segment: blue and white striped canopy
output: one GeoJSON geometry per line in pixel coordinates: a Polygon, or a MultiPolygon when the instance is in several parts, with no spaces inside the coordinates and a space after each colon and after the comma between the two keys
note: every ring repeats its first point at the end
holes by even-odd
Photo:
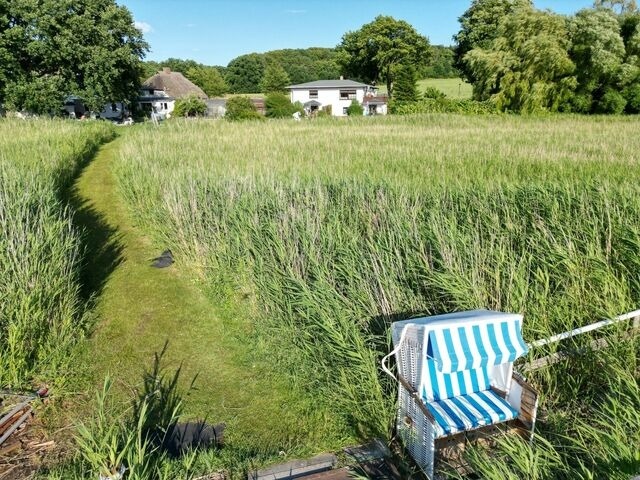
{"type": "Polygon", "coordinates": [[[468,322],[450,325],[439,325],[428,332],[428,346],[427,355],[434,360],[437,369],[443,373],[450,373],[489,367],[506,363],[511,363],[521,356],[527,353],[528,349],[521,335],[521,319],[511,319],[495,322],[468,322]]]}

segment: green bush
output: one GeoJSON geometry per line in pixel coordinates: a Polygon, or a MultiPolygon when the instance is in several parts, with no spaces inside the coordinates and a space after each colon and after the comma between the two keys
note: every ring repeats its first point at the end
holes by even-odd
{"type": "Polygon", "coordinates": [[[627,101],[622,94],[612,89],[608,89],[596,104],[595,109],[596,113],[613,114],[623,114],[627,101]]]}
{"type": "Polygon", "coordinates": [[[364,110],[361,104],[357,102],[358,101],[354,99],[351,104],[347,109],[347,115],[350,116],[362,116],[364,112],[364,110]]]}
{"type": "Polygon", "coordinates": [[[438,89],[434,87],[428,87],[424,90],[423,94],[423,98],[440,99],[446,98],[446,96],[443,92],[438,89]]]}
{"type": "Polygon", "coordinates": [[[258,120],[263,118],[249,98],[240,96],[229,98],[226,104],[226,111],[225,118],[230,121],[247,120],[258,120]]]}
{"type": "Polygon", "coordinates": [[[389,111],[393,114],[404,115],[434,113],[449,113],[472,114],[486,114],[499,113],[495,105],[487,101],[482,102],[473,100],[455,100],[444,97],[439,99],[427,98],[418,102],[403,103],[399,102],[390,102],[389,107],[389,111]]]}
{"type": "Polygon", "coordinates": [[[188,117],[205,116],[207,109],[207,105],[203,100],[191,94],[190,96],[176,100],[174,109],[171,116],[178,117],[188,117]]]}
{"type": "Polygon", "coordinates": [[[623,94],[627,102],[626,109],[627,113],[640,113],[640,83],[637,83],[626,88],[623,92],[623,94]]]}
{"type": "Polygon", "coordinates": [[[570,107],[569,108],[571,112],[578,113],[583,113],[585,114],[590,112],[593,101],[592,95],[585,93],[581,93],[573,95],[569,102],[570,107]]]}
{"type": "Polygon", "coordinates": [[[298,106],[291,103],[289,96],[281,93],[275,92],[267,95],[265,102],[266,110],[266,116],[270,118],[282,118],[289,117],[298,111],[298,106]]]}

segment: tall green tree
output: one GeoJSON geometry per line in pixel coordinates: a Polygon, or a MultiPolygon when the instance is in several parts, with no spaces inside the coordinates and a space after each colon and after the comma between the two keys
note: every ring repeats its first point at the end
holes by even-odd
{"type": "Polygon", "coordinates": [[[454,50],[451,46],[435,45],[431,49],[432,53],[427,65],[422,69],[418,71],[420,78],[460,78],[460,73],[454,64],[454,50]]]}
{"type": "Polygon", "coordinates": [[[264,72],[265,64],[263,56],[252,52],[251,54],[243,55],[232,60],[228,65],[226,70],[225,79],[231,93],[255,93],[260,91],[260,84],[264,72]]]}
{"type": "Polygon", "coordinates": [[[411,64],[399,66],[397,70],[394,91],[394,102],[414,102],[418,100],[417,82],[415,69],[411,64]]]}
{"type": "Polygon", "coordinates": [[[216,67],[200,66],[190,68],[190,69],[185,72],[185,76],[191,81],[198,86],[210,97],[218,97],[223,95],[228,91],[228,87],[225,82],[224,78],[216,67]]]}
{"type": "Polygon", "coordinates": [[[499,24],[497,37],[487,49],[477,48],[470,51],[465,57],[465,62],[476,80],[474,87],[474,94],[478,100],[493,100],[499,109],[520,112],[556,111],[565,107],[572,97],[576,82],[574,74],[575,66],[568,55],[569,41],[565,18],[546,11],[541,11],[530,8],[519,10],[505,17],[499,24]]]}
{"type": "Polygon", "coordinates": [[[59,112],[65,95],[73,94],[81,96],[91,109],[100,109],[104,103],[119,100],[133,100],[137,95],[142,60],[148,48],[141,31],[135,27],[131,13],[113,0],[5,0],[0,3],[0,102],[4,101],[10,108],[20,109],[27,108],[37,113],[59,112]]]}
{"type": "Polygon", "coordinates": [[[623,65],[625,57],[625,46],[620,30],[620,24],[614,12],[606,9],[585,9],[578,12],[570,23],[570,37],[572,43],[570,53],[572,59],[576,65],[578,85],[576,97],[574,101],[575,109],[582,112],[599,112],[603,113],[618,112],[621,99],[617,101],[612,101],[619,93],[624,70],[623,65]]]}
{"type": "Polygon", "coordinates": [[[346,33],[338,47],[338,60],[345,74],[368,82],[385,81],[389,95],[393,95],[394,74],[398,65],[407,64],[413,64],[417,69],[426,65],[430,56],[430,47],[428,39],[420,34],[407,22],[388,16],[378,16],[370,23],[363,25],[359,30],[346,33]]]}
{"type": "Polygon", "coordinates": [[[313,47],[305,49],[286,49],[269,51],[262,54],[266,66],[273,63],[280,64],[286,72],[293,84],[303,83],[316,80],[333,79],[339,78],[340,70],[336,60],[337,55],[335,49],[313,47]]]}
{"type": "Polygon", "coordinates": [[[286,86],[290,85],[290,79],[287,73],[279,63],[271,63],[266,66],[261,82],[259,86],[262,93],[275,93],[277,92],[282,93],[286,92],[286,86]]]}
{"type": "Polygon", "coordinates": [[[454,64],[466,80],[473,84],[476,80],[473,71],[464,60],[467,53],[474,49],[489,49],[499,34],[498,28],[501,20],[521,8],[529,9],[533,7],[532,0],[473,0],[471,5],[459,19],[460,31],[453,37],[456,44],[454,50],[454,64]]]}

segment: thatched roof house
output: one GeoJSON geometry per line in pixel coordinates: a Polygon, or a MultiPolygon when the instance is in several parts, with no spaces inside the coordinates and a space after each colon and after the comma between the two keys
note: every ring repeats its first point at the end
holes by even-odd
{"type": "Polygon", "coordinates": [[[148,91],[151,96],[154,92],[161,91],[165,92],[167,96],[176,99],[193,95],[205,100],[207,96],[203,90],[178,72],[172,72],[170,68],[166,67],[165,68],[145,81],[142,86],[142,91],[148,91]]]}

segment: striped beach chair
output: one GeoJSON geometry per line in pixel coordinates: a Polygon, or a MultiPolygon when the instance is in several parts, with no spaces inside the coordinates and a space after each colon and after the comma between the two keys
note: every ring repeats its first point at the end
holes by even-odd
{"type": "Polygon", "coordinates": [[[432,478],[438,450],[454,444],[460,444],[500,424],[533,434],[537,407],[537,394],[513,368],[513,362],[529,351],[521,335],[522,315],[478,310],[394,322],[391,327],[394,349],[383,361],[383,369],[392,376],[386,365],[388,357],[395,355],[398,373],[398,412],[396,426],[399,436],[412,457],[428,477],[432,478]]]}

